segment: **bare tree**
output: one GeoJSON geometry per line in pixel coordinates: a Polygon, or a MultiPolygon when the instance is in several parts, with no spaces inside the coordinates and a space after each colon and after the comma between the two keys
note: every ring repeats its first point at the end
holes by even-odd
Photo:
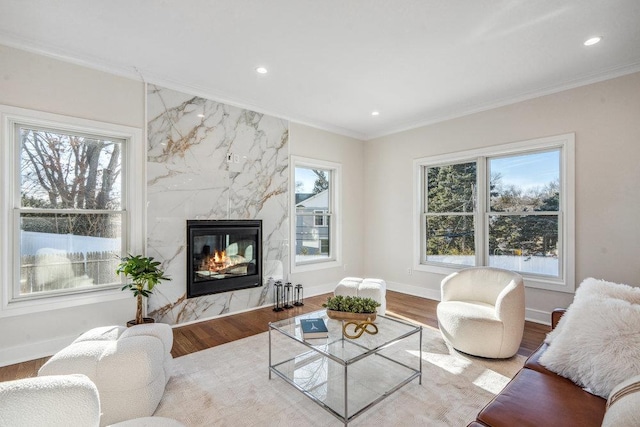
{"type": "MultiPolygon", "coordinates": [[[[79,209],[106,210],[120,208],[120,190],[118,180],[121,171],[120,150],[120,142],[50,131],[22,128],[21,133],[21,173],[22,207],[61,209],[79,209]]],[[[107,219],[105,215],[94,214],[78,215],[63,215],[55,215],[55,222],[49,221],[52,232],[61,232],[85,235],[104,235],[107,219]]]]}

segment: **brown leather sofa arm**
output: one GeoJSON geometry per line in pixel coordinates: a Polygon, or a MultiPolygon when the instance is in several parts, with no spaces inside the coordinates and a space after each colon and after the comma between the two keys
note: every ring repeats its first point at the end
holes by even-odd
{"type": "Polygon", "coordinates": [[[560,319],[567,309],[563,308],[555,308],[551,314],[551,325],[552,329],[555,329],[560,319]]]}

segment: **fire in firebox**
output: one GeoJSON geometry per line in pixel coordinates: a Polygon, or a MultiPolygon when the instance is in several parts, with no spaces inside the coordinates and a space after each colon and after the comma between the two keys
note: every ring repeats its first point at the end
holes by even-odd
{"type": "Polygon", "coordinates": [[[204,258],[201,263],[200,269],[197,273],[202,276],[212,276],[228,274],[237,275],[246,275],[249,263],[245,257],[240,255],[235,255],[227,256],[226,251],[224,250],[215,250],[213,254],[204,258]]]}
{"type": "Polygon", "coordinates": [[[262,240],[262,224],[260,220],[187,220],[188,243],[187,250],[188,269],[187,274],[187,294],[188,298],[210,294],[253,287],[262,286],[262,258],[261,254],[262,240]]]}

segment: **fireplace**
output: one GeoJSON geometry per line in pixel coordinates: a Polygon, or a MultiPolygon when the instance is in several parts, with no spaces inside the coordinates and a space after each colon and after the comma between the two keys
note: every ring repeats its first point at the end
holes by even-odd
{"type": "Polygon", "coordinates": [[[262,286],[262,220],[187,220],[187,298],[262,286]]]}

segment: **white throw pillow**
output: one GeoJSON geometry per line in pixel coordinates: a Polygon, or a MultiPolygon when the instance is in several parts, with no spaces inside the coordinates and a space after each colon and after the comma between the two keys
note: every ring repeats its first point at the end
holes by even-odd
{"type": "Polygon", "coordinates": [[[593,295],[575,300],[563,317],[563,326],[550,345],[540,358],[540,363],[548,369],[570,379],[594,394],[607,398],[616,385],[633,376],[640,374],[640,305],[618,299],[593,295]]]}
{"type": "MultiPolygon", "coordinates": [[[[620,284],[592,278],[587,278],[581,283],[576,291],[574,298],[574,303],[584,298],[588,298],[594,296],[602,298],[611,298],[618,299],[630,302],[634,304],[640,304],[640,288],[631,286],[624,284],[620,284]]],[[[556,327],[546,336],[545,343],[550,344],[563,328],[565,320],[562,316],[556,327]]]]}
{"type": "Polygon", "coordinates": [[[640,388],[640,376],[636,376],[623,382],[615,387],[612,391],[607,402],[607,407],[603,421],[602,427],[632,427],[640,425],[640,388]]]}

